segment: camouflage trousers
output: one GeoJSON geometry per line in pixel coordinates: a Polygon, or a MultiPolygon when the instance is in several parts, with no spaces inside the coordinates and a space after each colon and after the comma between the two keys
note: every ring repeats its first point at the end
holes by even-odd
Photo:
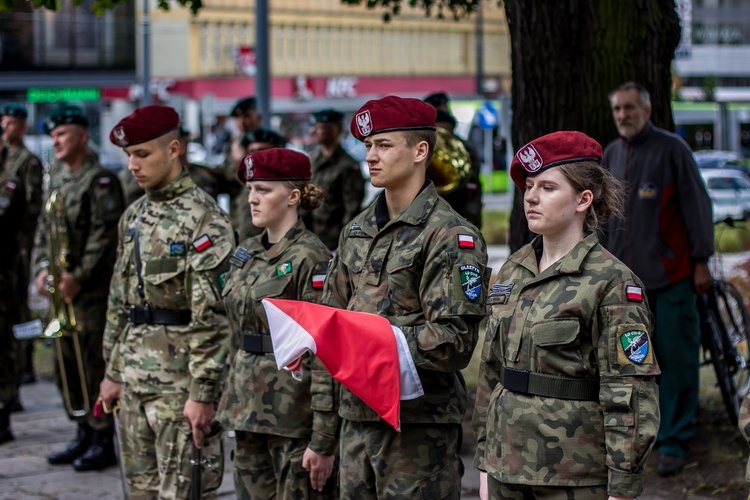
{"type": "MultiPolygon", "coordinates": [[[[191,458],[193,445],[191,425],[183,415],[184,404],[187,400],[186,394],[140,396],[132,393],[124,385],[120,413],[120,442],[122,458],[128,486],[133,500],[146,499],[189,499],[192,471],[191,458]]],[[[202,499],[214,498],[223,478],[223,453],[222,432],[204,439],[201,455],[203,466],[201,477],[202,499]]]]}
{"type": "Polygon", "coordinates": [[[388,498],[411,499],[459,499],[461,490],[460,459],[458,455],[458,444],[459,428],[455,425],[422,424],[404,425],[399,433],[386,424],[375,422],[355,422],[344,419],[340,439],[341,458],[340,479],[341,499],[369,499],[388,498]]]}
{"type": "Polygon", "coordinates": [[[18,395],[18,381],[17,358],[18,354],[17,343],[12,331],[12,326],[16,323],[17,315],[12,308],[0,307],[0,410],[6,409],[10,403],[14,401],[18,395]]]}
{"type": "Polygon", "coordinates": [[[236,448],[234,456],[234,476],[236,495],[239,500],[306,500],[311,499],[322,500],[339,498],[336,494],[337,473],[335,469],[321,493],[310,488],[309,472],[302,467],[303,454],[309,444],[309,439],[284,437],[266,434],[236,431],[236,448]]]}
{"type": "Polygon", "coordinates": [[[508,484],[502,483],[488,474],[488,491],[490,500],[535,500],[539,499],[548,500],[599,500],[608,498],[606,485],[582,487],[573,487],[530,485],[508,484]]]}

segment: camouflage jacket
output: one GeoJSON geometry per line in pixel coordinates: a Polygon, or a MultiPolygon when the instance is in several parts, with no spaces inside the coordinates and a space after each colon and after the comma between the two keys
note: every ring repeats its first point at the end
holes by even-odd
{"type": "Polygon", "coordinates": [[[652,325],[642,283],[627,267],[600,246],[595,235],[589,235],[560,260],[539,274],[537,263],[542,241],[540,237],[510,256],[500,271],[487,299],[490,312],[482,354],[474,419],[478,443],[474,465],[504,483],[558,486],[607,485],[609,495],[635,497],[642,491],[646,461],[654,443],[659,425],[658,390],[653,378],[660,373],[649,337],[652,325]],[[583,401],[523,394],[506,390],[499,380],[502,367],[559,377],[598,379],[598,401],[583,401]]]}
{"type": "MultiPolygon", "coordinates": [[[[187,168],[196,185],[208,193],[212,198],[216,199],[219,193],[218,182],[205,167],[194,164],[189,164],[187,168]]],[[[145,194],[145,190],[138,185],[133,176],[127,168],[122,168],[118,174],[118,176],[121,182],[128,206],[145,194]]]]}
{"type": "MultiPolygon", "coordinates": [[[[367,209],[356,217],[343,232],[325,284],[324,303],[339,308],[379,314],[401,329],[405,335],[425,392],[425,396],[409,401],[401,401],[400,419],[402,424],[427,423],[445,424],[462,422],[467,402],[465,384],[458,371],[467,366],[477,342],[479,325],[485,314],[485,300],[490,270],[486,268],[487,254],[485,242],[480,233],[452,210],[438,195],[432,182],[428,182],[406,210],[388,222],[384,193],[367,209]],[[378,219],[384,225],[379,230],[378,219]]],[[[380,421],[376,413],[342,386],[339,415],[351,421],[380,421]]]]}
{"type": "MultiPolygon", "coordinates": [[[[88,155],[82,164],[72,172],[65,165],[55,169],[50,179],[50,193],[58,191],[64,200],[70,251],[68,258],[70,265],[69,271],[82,289],[75,302],[92,300],[104,302],[107,293],[115,262],[117,243],[117,224],[124,208],[124,202],[119,181],[115,175],[100,166],[94,156],[88,155]]],[[[49,225],[43,218],[37,229],[35,241],[36,265],[34,276],[49,265],[49,225]]]]}
{"type": "MultiPolygon", "coordinates": [[[[738,425],[741,433],[749,445],[750,443],[750,392],[747,392],[741,403],[738,425]]],[[[745,481],[750,482],[750,459],[749,457],[746,467],[745,481]]]]}
{"type": "Polygon", "coordinates": [[[126,385],[130,391],[139,394],[188,393],[191,400],[206,402],[218,400],[222,373],[229,348],[229,333],[226,317],[222,312],[220,291],[229,267],[229,258],[234,244],[233,233],[227,216],[205,192],[197,188],[187,172],[183,173],[161,190],[148,190],[146,195],[127,208],[119,224],[120,239],[117,262],[110,292],[103,346],[108,378],[126,385]],[[192,318],[188,325],[130,325],[128,312],[131,305],[143,306],[143,299],[139,296],[135,254],[135,237],[137,231],[138,236],[145,300],[151,308],[169,310],[191,310],[192,318]],[[144,203],[145,207],[139,226],[136,219],[144,203]]]}
{"type": "Polygon", "coordinates": [[[23,184],[26,198],[26,212],[19,240],[21,247],[26,251],[26,257],[30,259],[38,219],[42,209],[43,197],[43,170],[42,165],[38,158],[23,145],[18,147],[8,147],[8,154],[4,168],[9,174],[20,179],[23,184]]]}
{"type": "Polygon", "coordinates": [[[360,211],[365,192],[365,181],[361,173],[359,164],[339,145],[330,156],[326,156],[320,151],[312,157],[312,181],[324,190],[325,194],[324,202],[319,208],[312,210],[306,218],[312,231],[318,236],[329,249],[335,251],[341,231],[360,211]]]}
{"type": "Polygon", "coordinates": [[[233,335],[232,362],[228,383],[220,404],[220,419],[226,428],[290,437],[311,439],[310,448],[323,455],[331,455],[335,452],[338,418],[334,410],[334,383],[324,366],[313,356],[307,356],[303,366],[303,378],[300,382],[294,379],[288,370],[278,370],[273,354],[259,355],[238,349],[242,333],[269,335],[267,320],[261,299],[268,297],[298,300],[319,303],[330,253],[315,235],[306,230],[303,221],[299,220],[282,239],[266,251],[259,236],[248,239],[238,248],[231,259],[231,271],[223,292],[225,304],[233,335]]]}
{"type": "Polygon", "coordinates": [[[0,311],[5,307],[11,307],[19,305],[20,300],[16,292],[19,276],[16,267],[16,259],[18,252],[18,243],[16,237],[20,232],[23,226],[26,203],[26,198],[23,184],[19,178],[0,170],[0,229],[6,240],[0,248],[0,311]]]}

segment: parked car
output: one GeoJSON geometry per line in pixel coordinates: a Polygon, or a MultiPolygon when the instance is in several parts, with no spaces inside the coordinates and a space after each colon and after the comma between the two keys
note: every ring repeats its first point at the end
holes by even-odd
{"type": "Polygon", "coordinates": [[[721,169],[703,169],[701,173],[713,206],[713,221],[725,220],[728,216],[735,220],[743,220],[750,217],[750,181],[746,175],[738,171],[721,169]]]}
{"type": "Polygon", "coordinates": [[[732,151],[712,150],[701,150],[693,153],[694,157],[699,168],[703,169],[718,168],[724,168],[742,171],[747,174],[749,172],[744,158],[738,153],[732,151]]]}

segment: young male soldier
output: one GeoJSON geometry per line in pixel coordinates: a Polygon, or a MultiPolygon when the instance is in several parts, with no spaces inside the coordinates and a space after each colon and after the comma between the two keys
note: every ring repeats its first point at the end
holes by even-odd
{"type": "MultiPolygon", "coordinates": [[[[60,239],[51,230],[48,219],[42,218],[36,236],[35,286],[40,295],[48,295],[48,280],[59,279],[59,290],[65,302],[72,303],[76,321],[80,328],[79,337],[89,397],[92,406],[98,395],[99,383],[104,373],[104,361],[102,357],[102,339],[106,318],[106,299],[113,270],[117,243],[117,223],[124,208],[121,188],[116,176],[99,165],[87,144],[88,119],[78,107],[70,105],[60,105],[46,118],[45,128],[52,138],[54,154],[59,163],[50,180],[50,193],[57,193],[64,207],[69,251],[67,258],[70,265],[55,278],[48,274],[49,261],[57,256],[50,254],[50,238],[60,239]]],[[[90,410],[85,417],[71,417],[79,423],[76,437],[64,450],[48,455],[49,464],[72,464],[76,471],[98,470],[116,464],[113,442],[113,422],[111,418],[99,419],[90,410]]],[[[81,384],[77,377],[76,356],[69,338],[62,338],[61,342],[72,403],[75,408],[81,409],[83,405],[79,398],[81,384]]]]}
{"type": "MultiPolygon", "coordinates": [[[[19,104],[10,103],[0,109],[0,125],[3,130],[2,137],[7,146],[8,152],[4,170],[12,176],[19,178],[23,184],[26,195],[26,209],[22,228],[19,234],[19,246],[20,262],[18,271],[19,321],[23,322],[31,320],[28,308],[28,289],[30,278],[30,261],[38,218],[42,208],[43,190],[42,182],[43,170],[40,160],[27,149],[22,140],[28,129],[27,120],[27,110],[19,104]]],[[[18,361],[21,383],[33,383],[35,379],[33,367],[33,341],[28,340],[17,342],[20,350],[18,361]]]]}
{"type": "MultiPolygon", "coordinates": [[[[16,262],[19,250],[19,241],[17,237],[23,225],[26,200],[23,182],[0,168],[0,230],[7,240],[0,248],[0,444],[12,441],[14,437],[11,431],[10,418],[12,406],[17,399],[18,387],[18,371],[16,366],[18,351],[12,329],[13,325],[19,322],[21,297],[15,291],[15,284],[19,277],[16,262]]],[[[2,159],[0,159],[0,167],[2,167],[2,159]]]]}
{"type": "Polygon", "coordinates": [[[651,106],[649,93],[639,84],[629,82],[615,89],[609,97],[616,126],[621,137],[606,147],[602,164],[628,187],[623,213],[625,218],[610,221],[603,245],[642,279],[645,286],[651,311],[655,319],[654,350],[662,373],[658,378],[661,421],[655,447],[659,454],[657,475],[668,476],[680,473],[686,462],[689,442],[695,432],[694,421],[698,403],[700,357],[700,329],[696,306],[696,292],[703,295],[712,284],[707,262],[714,250],[711,202],[689,147],[680,137],[655,126],[650,122],[651,106]]]}
{"type": "Polygon", "coordinates": [[[325,199],[323,205],[307,214],[305,221],[309,229],[317,235],[330,250],[335,250],[341,230],[360,212],[365,192],[365,183],[358,162],[343,149],[340,142],[344,116],[341,112],[331,109],[325,109],[312,114],[314,122],[311,128],[311,137],[321,147],[311,158],[313,173],[312,181],[325,191],[325,199]]]}
{"type": "Polygon", "coordinates": [[[351,133],[365,144],[372,185],[385,188],[376,201],[344,228],[325,283],[324,302],[335,307],[378,314],[400,328],[405,335],[425,393],[421,398],[401,402],[401,432],[396,432],[351,392],[342,387],[339,412],[342,419],[340,480],[342,498],[460,498],[460,460],[458,456],[458,439],[467,403],[465,384],[458,371],[468,364],[477,340],[479,323],[484,318],[484,303],[489,274],[485,241],[475,227],[456,214],[438,194],[425,172],[436,140],[434,108],[420,100],[392,96],[367,102],[351,121],[351,133]]]}
{"type": "Polygon", "coordinates": [[[129,158],[129,169],[140,186],[146,190],[146,196],[127,208],[119,224],[119,241],[116,274],[110,289],[103,355],[107,363],[106,376],[101,383],[101,398],[108,408],[120,397],[120,442],[126,479],[133,498],[187,498],[192,484],[190,461],[193,445],[201,449],[201,490],[204,495],[212,495],[220,487],[223,464],[220,433],[214,427],[215,404],[220,396],[221,377],[229,347],[228,324],[221,310],[221,292],[234,242],[229,219],[209,195],[197,187],[179,161],[178,116],[173,108],[154,105],[140,108],[119,122],[110,133],[110,141],[124,149],[129,158]]]}

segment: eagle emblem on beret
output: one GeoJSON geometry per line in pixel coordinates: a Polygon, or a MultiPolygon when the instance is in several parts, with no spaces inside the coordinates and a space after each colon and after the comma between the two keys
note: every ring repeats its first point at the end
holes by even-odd
{"type": "Polygon", "coordinates": [[[537,172],[543,165],[543,160],[540,154],[532,144],[529,144],[517,152],[517,157],[526,171],[531,172],[537,172]]]}
{"type": "Polygon", "coordinates": [[[254,170],[253,157],[249,156],[245,158],[244,162],[246,170],[246,181],[248,181],[254,177],[254,170]]]}
{"type": "Polygon", "coordinates": [[[126,135],[125,130],[123,126],[117,126],[113,131],[113,135],[118,144],[123,147],[128,145],[128,139],[126,135]]]}
{"type": "Polygon", "coordinates": [[[356,120],[357,126],[361,135],[366,136],[370,134],[373,128],[371,117],[369,110],[365,110],[357,114],[355,118],[356,120]]]}

